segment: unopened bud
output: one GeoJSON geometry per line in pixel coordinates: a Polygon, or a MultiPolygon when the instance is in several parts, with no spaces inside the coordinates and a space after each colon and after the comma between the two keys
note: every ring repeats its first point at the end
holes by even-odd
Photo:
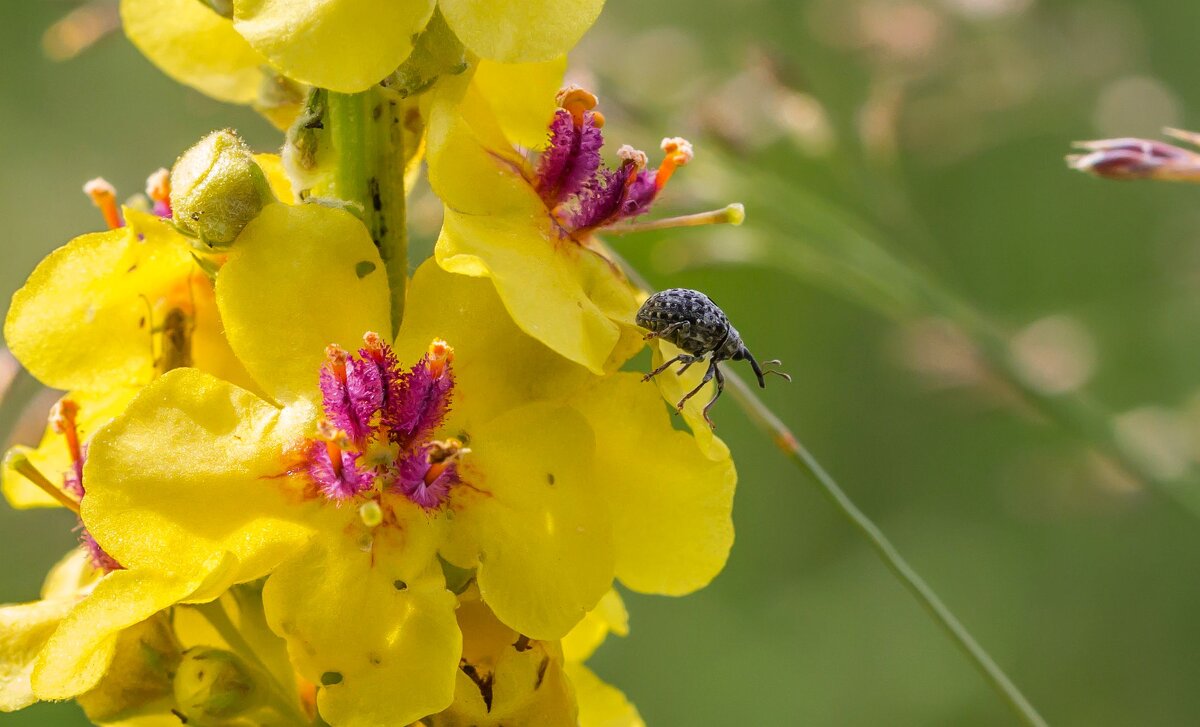
{"type": "Polygon", "coordinates": [[[259,214],[263,207],[275,200],[263,171],[255,162],[248,146],[232,131],[224,130],[211,133],[183,154],[172,169],[170,180],[170,202],[177,225],[210,246],[229,246],[244,227],[259,214]]]}
{"type": "Polygon", "coordinates": [[[177,710],[191,723],[201,725],[218,723],[242,714],[259,705],[259,695],[252,673],[236,655],[228,651],[207,647],[198,647],[186,651],[174,677],[173,688],[177,710]]]}
{"type": "MultiPolygon", "coordinates": [[[[1119,138],[1096,141],[1078,142],[1074,146],[1084,151],[1067,157],[1068,165],[1073,169],[1105,178],[1122,180],[1149,179],[1173,181],[1200,182],[1200,154],[1184,148],[1159,141],[1134,138],[1119,138]]],[[[1196,137],[1186,132],[1167,130],[1168,134],[1184,141],[1196,144],[1196,137]]]]}

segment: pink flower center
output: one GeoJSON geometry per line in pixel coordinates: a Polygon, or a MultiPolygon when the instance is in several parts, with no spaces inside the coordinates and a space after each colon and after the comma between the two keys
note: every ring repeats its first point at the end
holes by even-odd
{"type": "Polygon", "coordinates": [[[310,440],[304,450],[307,476],[318,492],[331,501],[343,501],[374,492],[379,482],[385,491],[401,494],[425,509],[435,509],[443,505],[458,478],[455,460],[459,450],[446,454],[447,447],[432,441],[434,432],[441,426],[449,409],[454,383],[452,368],[453,350],[443,341],[435,340],[426,355],[407,371],[402,371],[391,348],[375,333],[367,333],[356,357],[336,346],[330,346],[319,377],[325,420],[321,423],[317,437],[310,440]]]}

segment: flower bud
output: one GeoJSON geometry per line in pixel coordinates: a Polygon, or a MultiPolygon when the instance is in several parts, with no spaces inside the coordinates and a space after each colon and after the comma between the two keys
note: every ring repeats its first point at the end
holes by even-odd
{"type": "Polygon", "coordinates": [[[178,710],[191,724],[203,725],[216,723],[242,714],[259,705],[259,696],[252,673],[236,655],[228,651],[209,647],[196,647],[185,652],[174,677],[173,688],[178,710]]]}
{"type": "Polygon", "coordinates": [[[243,228],[260,213],[263,207],[275,200],[264,173],[255,162],[247,145],[232,131],[224,130],[211,133],[183,154],[172,169],[170,183],[171,189],[170,200],[176,224],[184,231],[195,236],[208,245],[220,247],[231,245],[243,228]]]}

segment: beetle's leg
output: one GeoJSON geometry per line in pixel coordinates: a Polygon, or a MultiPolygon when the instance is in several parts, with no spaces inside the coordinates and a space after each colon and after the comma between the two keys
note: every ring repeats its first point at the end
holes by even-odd
{"type": "Polygon", "coordinates": [[[680,354],[665,362],[654,370],[643,376],[642,381],[648,381],[665,370],[676,362],[683,362],[688,365],[696,360],[700,358],[686,354],[680,354]]]}
{"type": "Polygon", "coordinates": [[[724,381],[724,377],[719,367],[715,367],[716,391],[714,395],[711,399],[705,406],[702,411],[704,418],[711,428],[716,429],[715,424],[708,414],[709,409],[713,406],[723,393],[724,381]]]}
{"type": "Polygon", "coordinates": [[[684,320],[675,322],[671,324],[659,331],[652,331],[643,336],[643,340],[652,340],[658,338],[663,338],[683,329],[685,337],[690,331],[691,321],[684,320]]]}
{"type": "Polygon", "coordinates": [[[703,360],[704,356],[693,356],[690,360],[684,361],[682,366],[676,372],[676,376],[681,376],[695,363],[703,360]]]}
{"type": "Polygon", "coordinates": [[[717,370],[717,362],[712,359],[704,376],[697,386],[689,392],[677,403],[676,408],[678,411],[682,411],[686,402],[692,397],[699,392],[701,388],[711,380],[717,370]]]}

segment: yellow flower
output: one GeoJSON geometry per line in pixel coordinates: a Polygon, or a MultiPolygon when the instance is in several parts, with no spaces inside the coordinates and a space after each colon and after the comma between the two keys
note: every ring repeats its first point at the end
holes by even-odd
{"type": "MultiPolygon", "coordinates": [[[[265,68],[273,69],[290,80],[345,93],[362,92],[394,72],[413,52],[413,38],[427,26],[435,10],[435,0],[316,0],[300,3],[283,0],[232,0],[226,17],[194,0],[121,0],[121,14],[127,36],[152,61],[173,78],[221,100],[245,104],[260,101],[265,68]]],[[[551,60],[567,52],[598,17],[604,0],[505,0],[482,3],[465,0],[443,0],[437,5],[449,26],[467,48],[479,57],[510,63],[551,60]]]]}
{"type": "Polygon", "coordinates": [[[39,700],[60,700],[76,697],[97,720],[155,700],[169,691],[168,673],[160,669],[162,659],[169,664],[173,656],[173,644],[162,622],[150,619],[173,603],[214,598],[226,587],[223,578],[229,572],[228,561],[215,561],[185,576],[120,570],[104,574],[93,567],[86,553],[77,549],[52,569],[43,588],[41,600],[29,603],[0,606],[0,711],[18,710],[39,700]]]}
{"type": "Polygon", "coordinates": [[[639,591],[676,594],[702,587],[721,569],[732,540],[730,512],[735,475],[727,455],[709,459],[690,435],[674,430],[658,394],[631,374],[597,378],[523,334],[508,318],[490,281],[449,274],[428,262],[415,275],[395,352],[397,361],[417,363],[403,376],[379,337],[362,334],[389,328],[388,293],[379,256],[361,224],[346,212],[314,205],[271,205],[244,229],[218,276],[217,299],[230,344],[266,399],[207,374],[185,368],[163,375],[93,440],[84,476],[90,484],[82,515],[103,547],[128,568],[150,568],[163,563],[184,573],[227,551],[236,561],[233,582],[269,576],[263,594],[270,625],[285,639],[300,675],[321,687],[317,705],[331,724],[403,724],[444,709],[452,699],[461,644],[453,594],[445,588],[441,559],[475,571],[482,599],[504,624],[534,639],[555,640],[565,635],[604,594],[615,576],[639,591]],[[377,699],[386,684],[390,700],[377,699]]]}
{"type": "Polygon", "coordinates": [[[691,146],[681,139],[664,139],[665,159],[657,169],[648,168],[646,155],[627,146],[620,149],[621,166],[610,170],[601,161],[603,117],[595,111],[596,97],[576,87],[559,92],[557,110],[552,103],[562,66],[547,63],[531,65],[480,64],[476,74],[441,81],[430,105],[427,154],[431,184],[445,205],[444,223],[434,253],[440,265],[451,272],[492,279],[512,317],[524,331],[562,355],[598,374],[614,370],[641,347],[641,333],[632,323],[638,302],[636,293],[594,233],[617,222],[645,213],[675,169],[691,160],[691,146]],[[545,146],[535,168],[516,147],[540,138],[534,148],[545,146]],[[532,114],[515,112],[529,107],[541,111],[535,126],[532,114]],[[507,99],[513,93],[523,102],[518,106],[507,99]]]}

